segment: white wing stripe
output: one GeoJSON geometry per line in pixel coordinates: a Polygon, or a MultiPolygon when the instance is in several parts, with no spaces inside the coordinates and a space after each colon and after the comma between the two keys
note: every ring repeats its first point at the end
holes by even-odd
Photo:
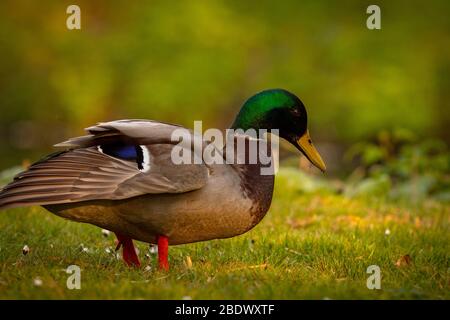
{"type": "Polygon", "coordinates": [[[140,145],[141,151],[142,149],[143,158],[142,169],[139,170],[142,172],[146,172],[150,171],[150,153],[147,147],[143,145],[140,145]]]}

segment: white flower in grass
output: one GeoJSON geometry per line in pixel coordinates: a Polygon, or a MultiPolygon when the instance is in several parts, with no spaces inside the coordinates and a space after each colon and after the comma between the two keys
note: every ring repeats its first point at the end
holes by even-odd
{"type": "Polygon", "coordinates": [[[29,245],[25,245],[22,250],[23,255],[27,255],[29,253],[30,249],[28,246],[29,245]]]}
{"type": "Polygon", "coordinates": [[[39,277],[37,277],[33,280],[33,284],[38,287],[42,286],[43,282],[39,277]]]}
{"type": "Polygon", "coordinates": [[[184,296],[183,295],[182,300],[192,300],[192,297],[190,296],[184,296]]]}
{"type": "Polygon", "coordinates": [[[156,254],[158,253],[158,249],[157,245],[153,244],[150,244],[149,248],[149,252],[152,254],[156,254]]]}
{"type": "Polygon", "coordinates": [[[385,235],[390,235],[391,233],[390,229],[386,229],[385,231],[385,235]]]}
{"type": "Polygon", "coordinates": [[[89,248],[85,247],[84,244],[80,244],[80,248],[82,252],[87,253],[89,253],[90,249],[89,251],[89,248]]]}
{"type": "Polygon", "coordinates": [[[108,237],[110,235],[110,231],[105,229],[102,229],[101,231],[103,236],[106,237],[108,237]]]}

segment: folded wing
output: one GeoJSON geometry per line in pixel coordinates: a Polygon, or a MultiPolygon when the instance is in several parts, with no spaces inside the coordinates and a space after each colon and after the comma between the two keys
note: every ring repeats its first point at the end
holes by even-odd
{"type": "Polygon", "coordinates": [[[146,194],[171,193],[182,193],[202,188],[208,182],[209,170],[205,164],[174,164],[171,160],[171,152],[176,143],[171,141],[171,133],[179,127],[152,121],[138,120],[120,120],[101,124],[87,129],[90,134],[86,136],[75,138],[58,145],[69,149],[52,155],[30,166],[28,170],[17,175],[13,181],[0,191],[0,209],[28,205],[44,205],[77,202],[91,200],[119,200],[146,194]]]}

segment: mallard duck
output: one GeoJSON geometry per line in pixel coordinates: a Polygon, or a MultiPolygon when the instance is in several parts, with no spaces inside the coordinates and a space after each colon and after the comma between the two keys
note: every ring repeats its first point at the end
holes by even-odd
{"type": "MultiPolygon", "coordinates": [[[[39,205],[51,212],[66,219],[92,224],[115,233],[118,239],[118,247],[123,247],[123,260],[130,266],[140,266],[132,239],[158,245],[159,268],[168,270],[168,246],[208,240],[233,237],[247,232],[260,222],[270,208],[274,185],[274,174],[261,174],[262,162],[209,164],[202,160],[198,163],[175,164],[170,156],[177,143],[173,141],[172,135],[180,126],[149,120],[118,120],[98,124],[86,129],[88,135],[77,137],[56,145],[65,149],[52,154],[33,164],[0,191],[0,209],[22,206],[39,205]]],[[[307,113],[304,105],[298,97],[284,89],[272,89],[260,92],[246,101],[232,124],[231,129],[269,129],[278,129],[279,135],[297,148],[320,170],[325,171],[325,164],[313,145],[307,127],[307,113]]],[[[236,140],[251,140],[245,133],[232,136],[236,140]]],[[[219,151],[224,155],[227,145],[219,151]]],[[[211,143],[204,138],[203,144],[211,143]]],[[[195,148],[191,143],[186,148],[195,148]]],[[[256,140],[263,140],[257,135],[256,140]]]]}

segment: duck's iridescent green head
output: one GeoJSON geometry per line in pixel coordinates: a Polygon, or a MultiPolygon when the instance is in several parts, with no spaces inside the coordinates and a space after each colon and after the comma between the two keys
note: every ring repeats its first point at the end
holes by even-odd
{"type": "Polygon", "coordinates": [[[279,129],[279,136],[287,140],[303,153],[313,164],[321,170],[325,172],[326,167],[321,157],[313,145],[308,132],[307,123],[307,114],[305,106],[297,96],[283,89],[270,89],[261,92],[251,97],[245,102],[232,125],[232,129],[240,129],[247,130],[252,128],[256,130],[261,129],[271,130],[275,129],[279,129]]]}

